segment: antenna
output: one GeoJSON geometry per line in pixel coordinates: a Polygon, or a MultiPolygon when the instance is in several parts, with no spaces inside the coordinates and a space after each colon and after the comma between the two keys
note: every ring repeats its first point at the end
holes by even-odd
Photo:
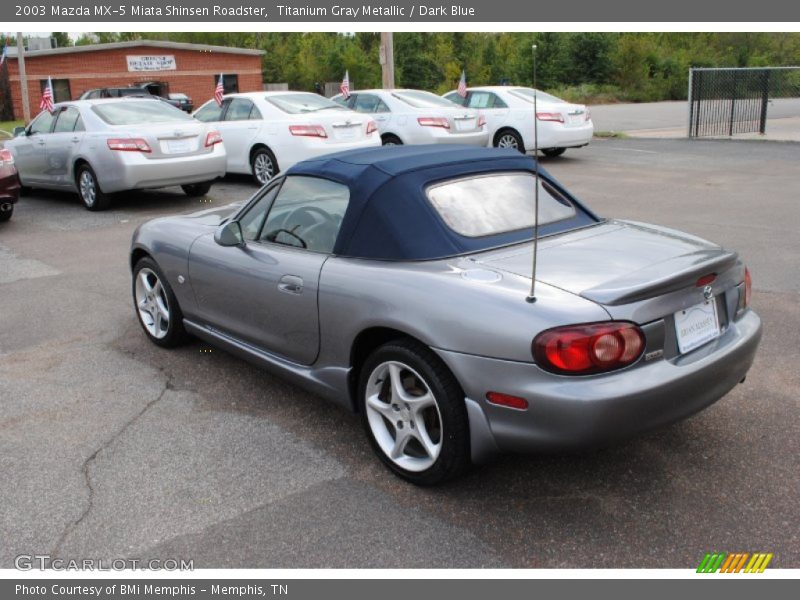
{"type": "Polygon", "coordinates": [[[533,58],[534,122],[534,148],[535,170],[534,211],[534,221],[532,263],[531,287],[529,295],[526,297],[526,301],[530,303],[536,302],[535,291],[538,247],[539,227],[539,185],[540,181],[538,155],[538,132],[537,99],[538,95],[537,86],[537,45],[533,43],[532,48],[533,58]]]}

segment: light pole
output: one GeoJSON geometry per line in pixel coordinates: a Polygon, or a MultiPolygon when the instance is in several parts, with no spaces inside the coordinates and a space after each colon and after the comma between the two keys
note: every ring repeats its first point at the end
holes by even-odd
{"type": "Polygon", "coordinates": [[[17,48],[18,50],[17,57],[21,94],[23,110],[23,117],[26,124],[31,120],[30,108],[26,70],[24,52],[24,44],[22,32],[17,32],[17,48]]]}
{"type": "Polygon", "coordinates": [[[394,76],[393,38],[393,32],[381,32],[380,59],[380,63],[382,67],[382,87],[385,89],[394,89],[395,85],[394,76]]]}

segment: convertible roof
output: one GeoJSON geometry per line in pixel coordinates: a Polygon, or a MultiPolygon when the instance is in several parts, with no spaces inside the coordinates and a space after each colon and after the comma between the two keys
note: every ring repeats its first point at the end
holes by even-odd
{"type": "MultiPolygon", "coordinates": [[[[469,146],[417,145],[413,146],[388,146],[330,154],[316,159],[300,162],[288,170],[287,176],[300,175],[326,178],[347,185],[350,190],[350,200],[334,250],[337,255],[363,258],[393,260],[426,260],[446,257],[531,239],[533,233],[530,229],[479,238],[461,236],[446,226],[426,197],[425,189],[433,183],[478,174],[514,171],[535,171],[535,160],[512,149],[481,148],[469,146]]],[[[544,169],[540,169],[541,176],[550,179],[544,169]]]]}

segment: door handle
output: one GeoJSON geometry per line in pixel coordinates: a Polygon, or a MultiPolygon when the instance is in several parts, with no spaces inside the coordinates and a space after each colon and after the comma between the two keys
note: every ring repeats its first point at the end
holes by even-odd
{"type": "Polygon", "coordinates": [[[303,280],[301,277],[290,275],[284,275],[280,280],[278,284],[278,289],[283,292],[293,294],[301,294],[303,290],[303,280]]]}
{"type": "Polygon", "coordinates": [[[43,146],[45,145],[45,140],[41,139],[37,141],[38,145],[43,146]]]}

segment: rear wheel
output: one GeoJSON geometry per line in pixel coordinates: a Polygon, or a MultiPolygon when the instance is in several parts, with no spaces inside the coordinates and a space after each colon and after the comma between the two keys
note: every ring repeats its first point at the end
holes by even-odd
{"type": "Polygon", "coordinates": [[[279,171],[276,159],[273,153],[267,147],[260,147],[253,151],[251,158],[251,172],[254,179],[259,185],[263,185],[269,182],[279,171]]]}
{"type": "Polygon", "coordinates": [[[185,194],[191,197],[198,197],[205,196],[209,191],[211,187],[213,182],[209,181],[199,183],[183,185],[181,187],[185,194]]]}
{"type": "Polygon", "coordinates": [[[403,145],[402,140],[396,136],[392,134],[387,134],[382,137],[382,145],[386,146],[403,145]]]}
{"type": "Polygon", "coordinates": [[[463,393],[454,377],[437,356],[425,346],[410,340],[399,340],[382,345],[368,358],[361,370],[359,393],[362,423],[375,453],[388,468],[401,477],[417,485],[434,485],[460,474],[470,466],[469,443],[469,427],[463,393]]]}
{"type": "Polygon", "coordinates": [[[163,347],[174,347],[184,342],[187,337],[183,324],[183,316],[175,296],[169,284],[157,264],[150,257],[139,259],[134,268],[132,286],[134,305],[139,322],[151,342],[163,347]]]}
{"type": "Polygon", "coordinates": [[[554,148],[550,148],[542,149],[543,154],[548,157],[556,157],[561,155],[565,153],[566,148],[562,147],[558,147],[554,148]]]}
{"type": "Polygon", "coordinates": [[[518,132],[510,129],[502,130],[495,135],[494,142],[494,146],[500,148],[512,148],[524,153],[525,151],[523,141],[518,132]]]}
{"type": "Polygon", "coordinates": [[[84,163],[79,166],[76,177],[78,186],[78,193],[86,208],[91,211],[97,211],[106,210],[110,204],[110,196],[102,192],[99,185],[94,171],[88,164],[84,163]]]}

